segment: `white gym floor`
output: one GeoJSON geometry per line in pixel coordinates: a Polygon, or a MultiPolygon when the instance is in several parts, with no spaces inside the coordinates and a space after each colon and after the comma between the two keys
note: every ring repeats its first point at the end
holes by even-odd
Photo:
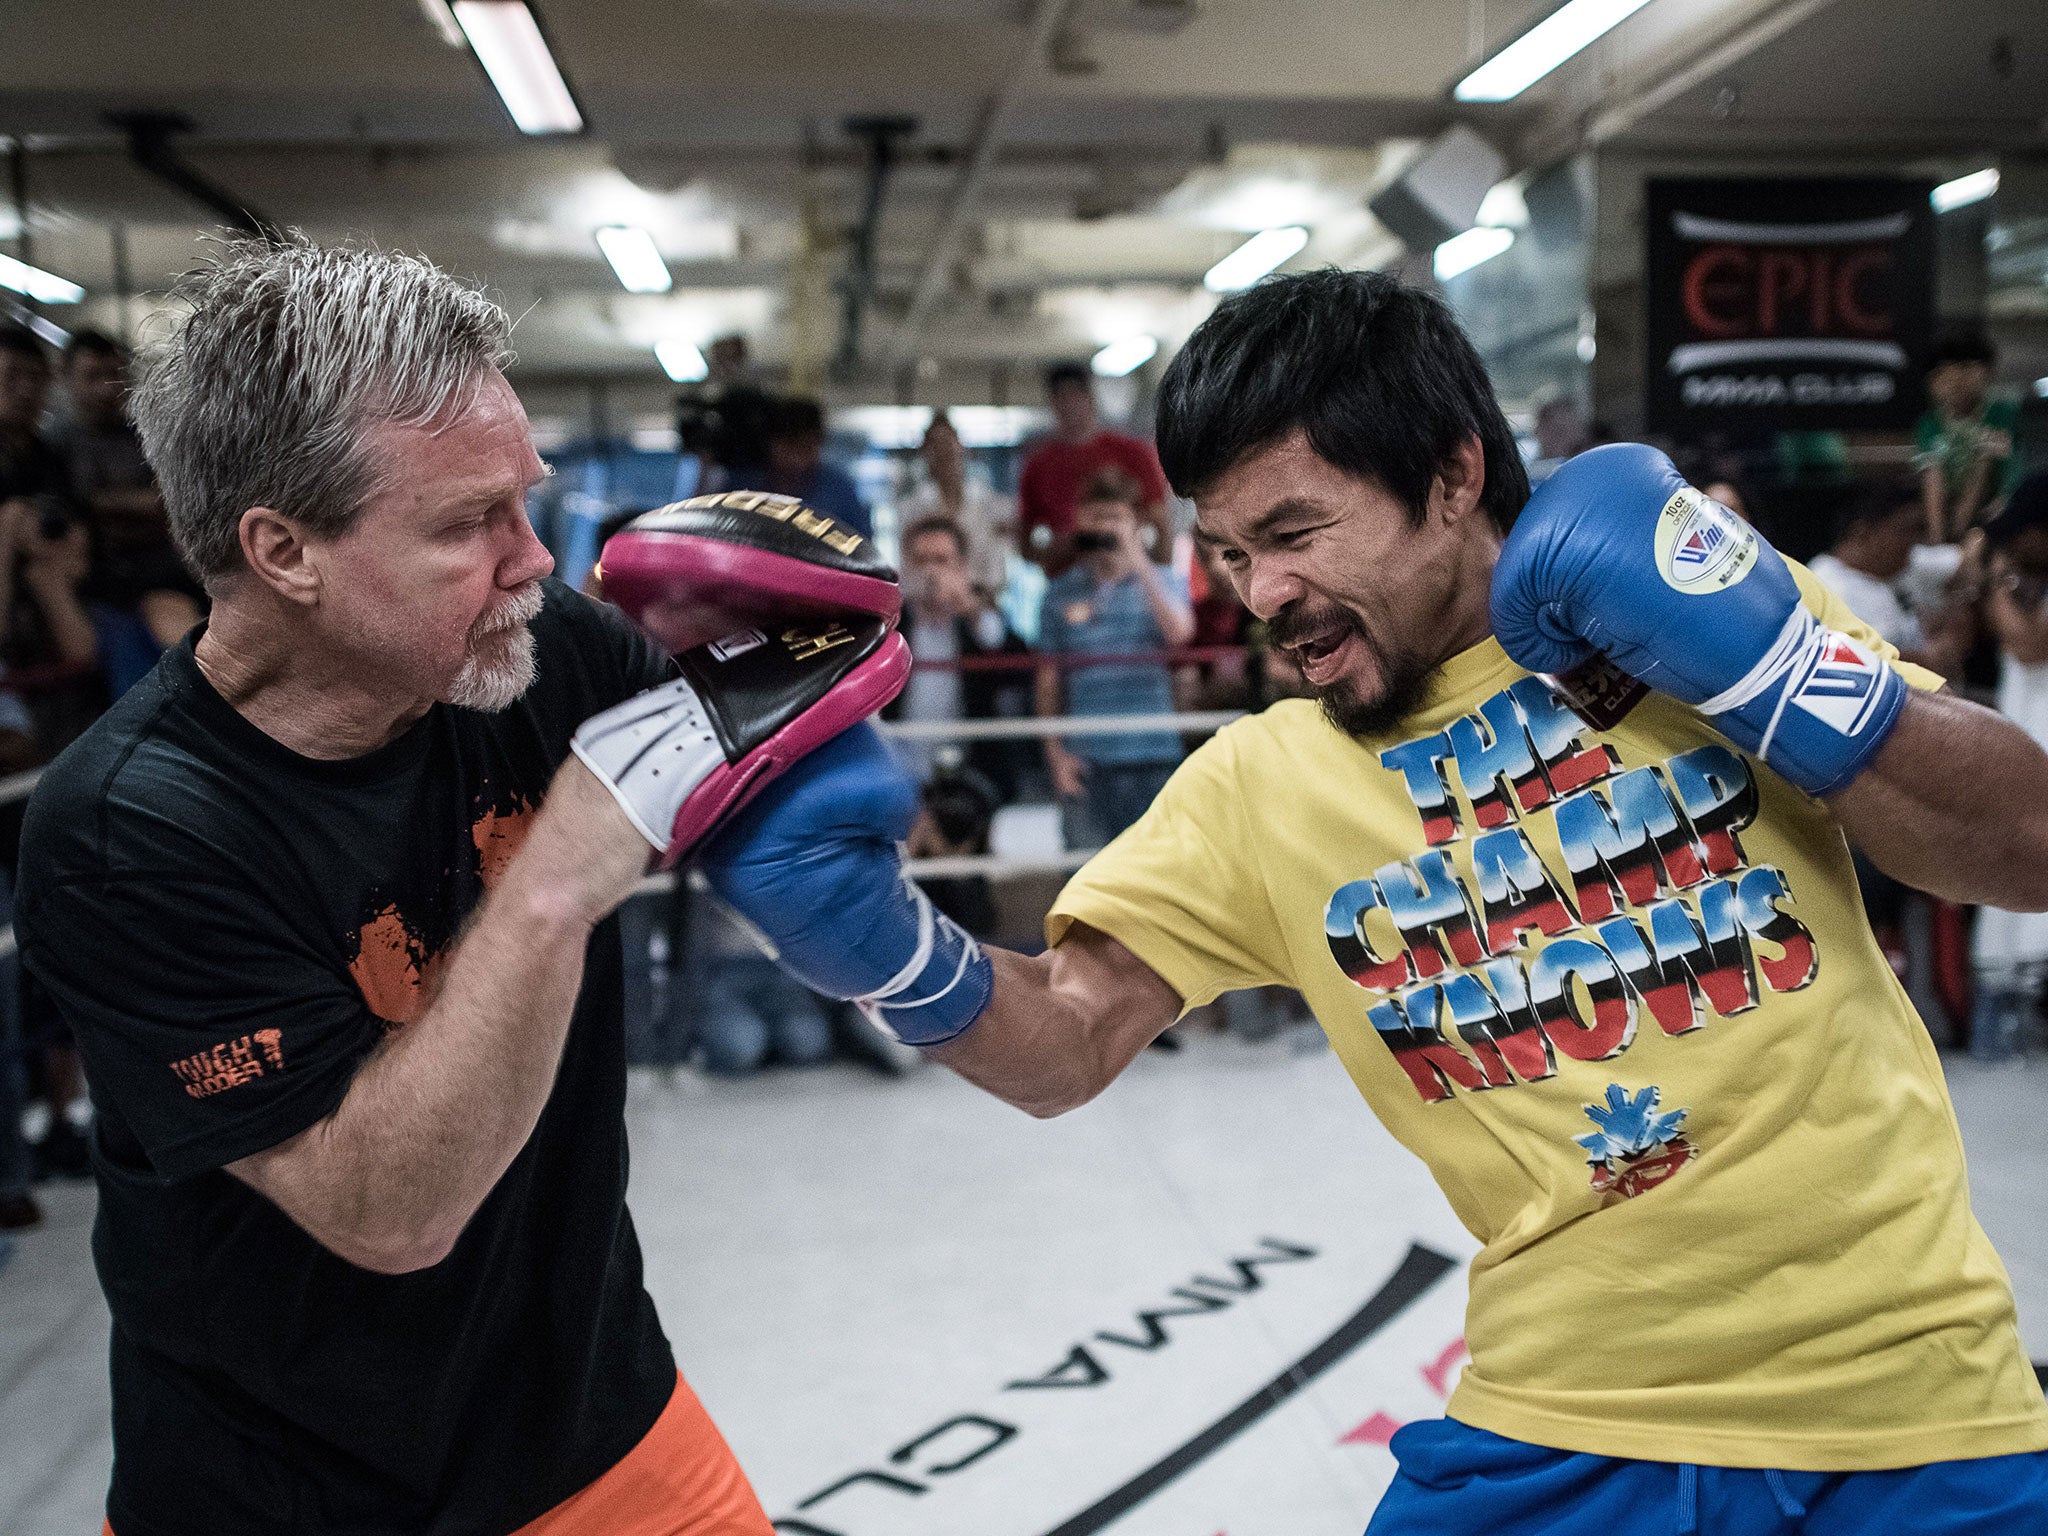
{"type": "MultiPolygon", "coordinates": [[[[1328,1051],[1199,1035],[1180,1056],[1149,1053],[1097,1104],[1050,1124],[1031,1121],[935,1069],[893,1082],[853,1066],[711,1083],[688,1071],[636,1073],[631,1106],[634,1204],[654,1295],[686,1373],[723,1427],[782,1531],[818,1536],[1358,1536],[1393,1467],[1383,1440],[1397,1422],[1437,1412],[1457,1367],[1468,1240],[1417,1165],[1376,1126],[1328,1051]]],[[[39,1191],[50,1217],[0,1274],[0,1531],[13,1536],[88,1536],[98,1530],[108,1459],[104,1310],[89,1263],[90,1186],[57,1184],[39,1191]]],[[[1980,1214],[2013,1275],[2030,1352],[2048,1359],[2048,1234],[2040,1192],[2048,1160],[2048,1059],[1993,1072],[1949,1058],[1980,1214]]]]}

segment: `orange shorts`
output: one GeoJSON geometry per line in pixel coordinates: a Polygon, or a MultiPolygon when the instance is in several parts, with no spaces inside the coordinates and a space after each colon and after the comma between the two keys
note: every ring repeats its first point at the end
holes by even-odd
{"type": "Polygon", "coordinates": [[[520,1530],[514,1536],[773,1536],[772,1527],[748,1480],[723,1437],[692,1390],[679,1374],[673,1395],[655,1423],[635,1448],[600,1478],[520,1530]]]}
{"type": "MultiPolygon", "coordinates": [[[[720,1433],[689,1385],[679,1375],[674,1393],[658,1419],[635,1448],[600,1478],[517,1532],[513,1536],[773,1536],[773,1530],[747,1478],[720,1433]]],[[[102,1536],[115,1536],[110,1525],[104,1525],[102,1536]]]]}

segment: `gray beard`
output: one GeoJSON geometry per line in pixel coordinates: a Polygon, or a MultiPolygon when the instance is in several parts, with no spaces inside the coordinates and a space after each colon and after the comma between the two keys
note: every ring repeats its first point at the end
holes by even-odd
{"type": "Polygon", "coordinates": [[[455,706],[490,713],[502,711],[523,696],[536,677],[535,643],[531,631],[522,626],[505,647],[501,656],[488,663],[473,655],[468,659],[450,687],[446,702],[455,706]]]}

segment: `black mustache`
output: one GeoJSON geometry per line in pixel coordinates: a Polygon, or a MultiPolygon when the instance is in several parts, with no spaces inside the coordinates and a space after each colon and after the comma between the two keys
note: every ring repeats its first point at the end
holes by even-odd
{"type": "Polygon", "coordinates": [[[1369,635],[1363,623],[1356,614],[1342,607],[1306,610],[1291,607],[1282,610],[1267,622],[1268,641],[1279,648],[1288,648],[1340,627],[1344,634],[1369,641],[1369,635]]]}

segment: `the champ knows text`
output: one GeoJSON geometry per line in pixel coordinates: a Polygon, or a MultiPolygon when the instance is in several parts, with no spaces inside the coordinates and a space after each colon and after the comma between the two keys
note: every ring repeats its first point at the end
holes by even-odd
{"type": "Polygon", "coordinates": [[[1811,984],[1818,960],[1809,930],[1785,909],[1792,894],[1781,870],[1748,864],[1738,835],[1755,817],[1758,791],[1746,760],[1722,744],[1700,746],[1655,765],[1623,770],[1611,747],[1582,744],[1591,729],[1538,677],[1524,677],[1435,735],[1413,739],[1381,753],[1382,765],[1400,773],[1430,849],[1339,887],[1325,907],[1325,932],[1336,964],[1362,989],[1387,994],[1368,1011],[1372,1024],[1425,1101],[1553,1076],[1558,1052],[1584,1062],[1610,1058],[1629,1048],[1643,1014],[1671,1036],[1758,1006],[1760,985],[1784,993],[1811,984]],[[1560,872],[1544,861],[1528,833],[1538,815],[1550,819],[1567,866],[1560,872]],[[1473,823],[1468,833],[1453,772],[1473,823]]]}

